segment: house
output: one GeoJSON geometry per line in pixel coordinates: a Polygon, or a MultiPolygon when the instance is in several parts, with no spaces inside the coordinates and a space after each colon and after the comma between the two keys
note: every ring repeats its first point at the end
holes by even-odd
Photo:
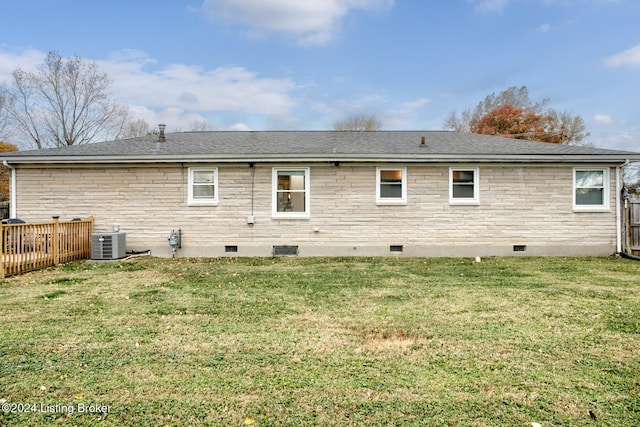
{"type": "Polygon", "coordinates": [[[621,165],[640,160],[640,153],[542,143],[447,131],[386,131],[364,132],[334,131],[179,132],[178,133],[35,151],[3,153],[1,158],[12,171],[12,216],[30,222],[45,221],[58,214],[63,219],[93,215],[97,232],[109,232],[116,224],[125,233],[127,249],[147,250],[158,256],[269,256],[279,254],[354,256],[403,255],[413,256],[610,255],[620,251],[621,165]],[[174,253],[167,239],[173,230],[181,232],[181,247],[174,253]]]}

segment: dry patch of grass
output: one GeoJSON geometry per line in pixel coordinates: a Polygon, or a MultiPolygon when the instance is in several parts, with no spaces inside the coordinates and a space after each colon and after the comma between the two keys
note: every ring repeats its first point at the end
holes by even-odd
{"type": "Polygon", "coordinates": [[[505,258],[474,261],[457,259],[358,258],[174,259],[141,258],[122,264],[90,264],[82,262],[12,278],[0,282],[0,398],[9,410],[0,413],[0,425],[459,425],[481,426],[510,425],[634,426],[640,418],[640,263],[614,258],[505,258]],[[17,404],[77,407],[81,405],[108,406],[110,411],[97,413],[19,412],[17,404]]]}

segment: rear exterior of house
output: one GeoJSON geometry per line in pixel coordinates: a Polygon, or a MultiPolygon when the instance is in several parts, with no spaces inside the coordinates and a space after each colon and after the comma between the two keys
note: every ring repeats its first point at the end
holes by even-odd
{"type": "Polygon", "coordinates": [[[218,132],[170,134],[163,143],[132,139],[128,148],[118,142],[58,150],[48,153],[22,153],[4,158],[14,172],[15,216],[29,222],[49,220],[55,214],[64,219],[93,215],[97,232],[111,231],[115,223],[126,234],[128,250],[150,250],[156,256],[174,256],[168,240],[171,230],[181,231],[181,246],[175,256],[270,256],[275,254],[350,256],[406,255],[410,256],[611,255],[619,250],[619,167],[629,158],[638,158],[638,154],[574,147],[551,147],[547,144],[447,132],[379,132],[366,134],[325,132],[237,132],[230,136],[218,132]]]}

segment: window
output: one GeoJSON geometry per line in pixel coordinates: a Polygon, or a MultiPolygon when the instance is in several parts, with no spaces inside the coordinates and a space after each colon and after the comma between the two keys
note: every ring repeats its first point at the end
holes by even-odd
{"type": "Polygon", "coordinates": [[[281,168],[273,168],[273,217],[282,218],[308,218],[310,214],[309,205],[309,168],[293,168],[289,169],[281,168]]]}
{"type": "Polygon", "coordinates": [[[206,168],[189,168],[189,190],[188,201],[190,205],[217,205],[218,201],[218,172],[217,168],[206,168]]]}
{"type": "Polygon", "coordinates": [[[479,172],[478,168],[464,169],[450,168],[449,173],[450,176],[449,181],[450,188],[449,189],[449,202],[452,204],[479,204],[479,172]]]}
{"type": "Polygon", "coordinates": [[[576,169],[574,171],[574,210],[581,211],[609,210],[609,169],[576,169]]]}
{"type": "Polygon", "coordinates": [[[376,201],[378,205],[391,204],[407,204],[406,174],[407,176],[406,168],[377,168],[377,182],[376,201]]]}

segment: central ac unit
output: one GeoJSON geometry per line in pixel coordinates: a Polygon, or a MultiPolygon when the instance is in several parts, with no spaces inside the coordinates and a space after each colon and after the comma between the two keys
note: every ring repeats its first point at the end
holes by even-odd
{"type": "Polygon", "coordinates": [[[99,234],[91,234],[91,259],[96,260],[114,260],[124,258],[126,255],[126,233],[103,233],[99,234]]]}

